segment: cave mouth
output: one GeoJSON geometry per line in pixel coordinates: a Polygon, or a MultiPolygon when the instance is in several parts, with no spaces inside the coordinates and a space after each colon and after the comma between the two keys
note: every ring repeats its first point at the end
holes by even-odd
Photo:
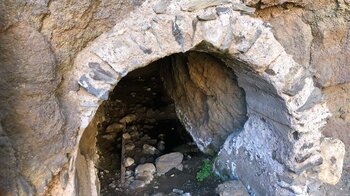
{"type": "MultiPolygon", "coordinates": [[[[100,124],[98,108],[122,78],[135,69],[144,67],[160,59],[170,62],[160,67],[164,85],[175,104],[176,114],[197,146],[202,152],[217,155],[214,171],[227,179],[240,179],[245,186],[258,195],[306,195],[312,190],[316,190],[310,181],[316,180],[331,183],[330,179],[320,176],[315,176],[313,171],[322,170],[329,174],[326,164],[331,154],[321,147],[324,145],[334,150],[337,145],[324,142],[321,130],[330,114],[319,88],[315,87],[312,73],[303,65],[296,63],[275,38],[270,25],[259,19],[233,10],[231,4],[206,7],[205,12],[211,20],[198,20],[203,14],[203,9],[186,10],[178,1],[171,2],[163,13],[159,13],[154,10],[157,1],[147,4],[92,42],[77,55],[69,77],[73,83],[68,86],[72,89],[67,96],[72,99],[72,104],[79,104],[77,117],[80,127],[76,130],[78,145],[70,158],[70,169],[69,188],[65,192],[81,191],[83,195],[96,195],[99,191],[99,184],[95,171],[95,164],[98,159],[96,152],[96,125],[100,124]],[[191,55],[192,51],[198,51],[213,55],[221,60],[226,66],[214,62],[209,55],[191,55]],[[299,138],[293,137],[293,133],[298,133],[299,138]],[[177,53],[170,59],[165,57],[177,53]],[[182,54],[190,51],[184,58],[182,54]]],[[[339,166],[333,179],[339,179],[343,159],[339,157],[339,166]]]]}
{"type": "MultiPolygon", "coordinates": [[[[206,151],[198,148],[200,137],[210,138],[212,134],[219,133],[223,136],[217,140],[223,143],[224,139],[232,132],[236,131],[237,126],[243,126],[242,122],[230,131],[224,130],[233,126],[221,126],[222,131],[212,130],[216,125],[211,122],[212,117],[216,122],[218,117],[212,116],[209,110],[219,110],[222,105],[214,103],[228,100],[229,91],[210,92],[215,88],[224,90],[231,81],[237,84],[233,71],[224,66],[222,62],[209,54],[189,52],[184,54],[175,54],[152,63],[145,67],[134,70],[121,79],[116,87],[109,95],[109,99],[103,102],[98,111],[102,120],[97,125],[96,147],[98,158],[95,164],[97,169],[101,195],[135,195],[154,194],[158,192],[171,193],[173,189],[179,189],[196,195],[215,195],[215,189],[221,180],[214,175],[210,176],[203,182],[198,181],[196,174],[204,161],[213,161],[215,157],[209,156],[208,152],[213,153],[212,149],[206,151]],[[169,166],[171,170],[162,174],[154,172],[152,177],[136,174],[137,168],[152,163],[158,169],[157,159],[174,153],[178,156],[183,156],[179,166],[169,166]],[[188,126],[188,120],[198,121],[193,124],[200,130],[188,130],[184,127],[188,126]],[[225,82],[221,87],[215,86],[208,88],[208,85],[219,85],[211,80],[220,80],[225,82]],[[182,116],[180,110],[191,114],[186,118],[182,116]],[[203,107],[208,111],[203,117],[203,107]],[[197,71],[199,65],[204,67],[197,71]],[[197,103],[201,101],[206,103],[197,103]]],[[[240,96],[239,104],[243,103],[243,108],[245,108],[244,96],[240,96]]],[[[245,118],[245,110],[243,110],[241,120],[245,118]]],[[[231,120],[226,123],[238,124],[231,120]]],[[[177,157],[171,157],[176,162],[177,157]]],[[[227,106],[233,106],[231,102],[227,106]]],[[[213,147],[210,144],[207,148],[213,147]]]]}

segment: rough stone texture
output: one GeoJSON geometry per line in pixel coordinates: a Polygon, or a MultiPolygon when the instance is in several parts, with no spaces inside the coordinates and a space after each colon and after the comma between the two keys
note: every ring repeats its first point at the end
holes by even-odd
{"type": "Polygon", "coordinates": [[[172,63],[163,70],[163,77],[165,81],[165,86],[174,100],[176,105],[178,115],[180,119],[190,133],[201,150],[208,152],[214,152],[218,150],[228,135],[233,131],[242,128],[244,123],[247,119],[245,97],[243,90],[239,88],[235,79],[235,75],[218,60],[210,56],[204,54],[192,52],[187,56],[182,57],[178,56],[173,57],[172,63]]]}
{"type": "Polygon", "coordinates": [[[320,168],[320,170],[318,174],[320,179],[323,181],[333,185],[337,184],[341,176],[342,172],[341,168],[343,164],[344,157],[345,151],[345,147],[343,143],[339,140],[335,139],[327,138],[321,142],[321,149],[323,161],[323,163],[320,168]]]}
{"type": "Polygon", "coordinates": [[[350,136],[349,132],[350,124],[350,83],[334,86],[324,89],[324,92],[327,97],[328,102],[328,106],[332,114],[332,116],[328,121],[327,125],[324,127],[323,132],[325,136],[337,138],[344,142],[346,146],[346,154],[344,162],[344,166],[348,171],[350,168],[350,136]]]}
{"type": "Polygon", "coordinates": [[[135,172],[136,175],[146,173],[144,172],[149,172],[153,174],[156,172],[156,167],[151,163],[144,163],[146,164],[139,165],[136,167],[135,172]]]}
{"type": "MultiPolygon", "coordinates": [[[[102,35],[79,54],[75,62],[74,78],[79,78],[83,75],[82,70],[89,72],[87,65],[92,62],[100,64],[104,69],[113,68],[115,72],[121,76],[125,75],[130,71],[171,54],[193,50],[209,53],[218,57],[235,72],[239,86],[243,88],[246,94],[248,120],[241,133],[240,137],[235,138],[236,143],[242,144],[250,140],[254,135],[256,128],[265,130],[262,139],[241,148],[246,153],[227,153],[227,148],[221,149],[222,159],[230,164],[240,161],[244,164],[236,171],[230,167],[218,167],[217,171],[223,176],[226,169],[229,177],[239,176],[245,185],[256,192],[264,194],[282,193],[297,194],[306,194],[308,189],[307,180],[314,177],[308,172],[322,164],[320,142],[322,135],[320,130],[326,123],[325,119],[330,115],[324,103],[319,89],[315,87],[311,76],[306,66],[296,63],[291,56],[287,54],[282,46],[271,33],[269,25],[262,21],[232,10],[229,4],[207,8],[215,11],[218,16],[217,20],[203,21],[197,21],[198,12],[181,12],[181,2],[174,2],[168,8],[166,15],[154,13],[153,4],[145,3],[142,10],[145,15],[142,21],[137,20],[139,13],[135,13],[122,23],[118,23],[112,30],[102,35]],[[252,173],[248,175],[244,172],[250,170],[251,163],[255,165],[254,174],[261,174],[267,178],[252,178],[252,173]],[[274,184],[276,189],[267,188],[269,184],[274,184]],[[257,155],[256,160],[250,158],[252,154],[257,155]],[[265,186],[261,186],[261,181],[265,182],[265,186]],[[225,157],[225,153],[231,156],[225,157]]],[[[81,129],[83,129],[91,119],[96,108],[81,107],[81,129]]],[[[102,97],[89,93],[89,89],[80,89],[76,95],[78,100],[97,100],[101,101],[102,97]]],[[[202,150],[211,149],[212,138],[201,137],[197,143],[202,150]]],[[[97,89],[112,90],[115,84],[109,83],[104,83],[94,80],[91,84],[97,89]]],[[[190,133],[194,133],[194,124],[186,117],[187,113],[178,109],[178,115],[187,122],[187,128],[190,133]]],[[[192,98],[188,103],[196,100],[198,96],[194,96],[190,90],[192,98]]],[[[199,88],[203,87],[198,83],[199,88]]]]}
{"type": "Polygon", "coordinates": [[[249,196],[249,194],[244,186],[240,181],[236,180],[234,181],[227,181],[219,185],[218,186],[216,189],[217,194],[219,194],[219,196],[249,196]]]}
{"type": "Polygon", "coordinates": [[[30,26],[24,23],[20,23],[10,28],[5,32],[1,33],[0,38],[0,59],[2,59],[0,70],[1,79],[0,80],[1,89],[0,94],[0,106],[2,110],[1,115],[4,131],[7,135],[17,153],[18,171],[23,178],[23,182],[25,187],[23,191],[28,194],[35,190],[39,193],[45,192],[45,181],[48,181],[60,171],[60,167],[59,162],[66,162],[67,158],[64,152],[66,143],[64,133],[62,133],[62,128],[64,121],[55,93],[58,84],[60,80],[55,69],[55,57],[50,47],[49,43],[45,40],[44,36],[30,26]],[[35,188],[29,184],[36,184],[35,188]]]}
{"type": "Polygon", "coordinates": [[[288,53],[293,55],[295,60],[299,63],[310,66],[316,71],[315,76],[317,83],[324,87],[349,82],[349,75],[350,37],[350,14],[350,9],[347,3],[343,1],[332,2],[328,1],[317,1],[306,5],[304,9],[292,6],[285,9],[281,7],[277,7],[261,10],[259,10],[257,14],[272,24],[276,37],[286,49],[288,53]]]}
{"type": "Polygon", "coordinates": [[[305,5],[313,1],[307,0],[243,0],[244,3],[250,6],[259,6],[260,8],[264,8],[279,5],[288,4],[292,4],[296,5],[301,6],[305,5]]]}
{"type": "MultiPolygon", "coordinates": [[[[285,48],[288,53],[292,55],[295,60],[308,66],[314,70],[314,79],[319,86],[323,86],[322,92],[325,96],[328,107],[332,115],[328,120],[327,125],[322,129],[325,136],[338,138],[345,143],[346,149],[346,153],[344,163],[344,171],[350,171],[350,159],[349,148],[350,144],[349,131],[350,124],[349,113],[350,102],[349,73],[350,68],[349,59],[350,54],[349,45],[350,26],[349,3],[345,1],[314,1],[303,8],[290,6],[288,8],[276,7],[260,10],[256,13],[265,20],[271,23],[274,32],[276,37],[285,48]],[[304,39],[305,43],[299,43],[304,39]],[[286,32],[288,36],[284,36],[286,32]]],[[[330,189],[332,191],[343,189],[346,193],[347,180],[344,178],[340,185],[330,189]]],[[[350,174],[344,174],[345,178],[350,174]]],[[[330,192],[322,194],[333,194],[330,192]]]]}
{"type": "MultiPolygon", "coordinates": [[[[86,44],[111,27],[131,10],[135,6],[132,1],[120,1],[116,2],[108,1],[50,1],[45,0],[41,1],[3,1],[0,6],[0,48],[1,52],[0,75],[0,117],[3,123],[3,129],[15,151],[16,164],[11,164],[12,170],[17,171],[16,178],[17,185],[10,192],[28,195],[35,193],[42,195],[55,185],[60,184],[59,178],[66,172],[60,172],[68,163],[68,159],[72,160],[70,153],[74,154],[80,137],[77,137],[77,129],[79,125],[76,104],[70,97],[68,91],[79,87],[76,81],[67,80],[66,72],[70,69],[75,56],[86,44]]],[[[9,175],[5,181],[2,177],[0,181],[14,182],[13,175],[9,175]]],[[[93,105],[93,102],[84,102],[83,105],[93,105]]]]}
{"type": "Polygon", "coordinates": [[[231,3],[232,2],[240,2],[236,0],[184,0],[186,1],[182,1],[181,5],[181,9],[185,11],[193,11],[203,9],[209,7],[214,6],[231,3]]]}
{"type": "Polygon", "coordinates": [[[240,178],[244,184],[248,187],[248,191],[252,192],[259,195],[264,195],[268,193],[274,195],[306,194],[306,190],[296,190],[288,191],[294,183],[290,183],[290,182],[283,184],[283,180],[278,178],[281,175],[285,175],[284,167],[275,159],[273,153],[283,146],[283,141],[276,138],[273,126],[263,123],[264,120],[257,116],[250,116],[249,120],[246,123],[243,131],[229,136],[219,154],[215,164],[215,170],[226,179],[235,179],[240,178]],[[270,184],[271,181],[281,183],[270,184]],[[260,149],[254,152],[253,148],[260,149]],[[244,156],[245,153],[249,156],[244,156]],[[282,187],[284,186],[291,186],[289,187],[282,187]]]}
{"type": "MultiPolygon", "coordinates": [[[[89,195],[96,194],[97,179],[94,175],[94,150],[86,144],[94,141],[94,130],[87,128],[98,107],[120,78],[132,70],[169,55],[194,49],[216,55],[236,72],[239,85],[246,93],[249,122],[263,118],[272,129],[266,132],[276,137],[265,143],[272,147],[277,137],[285,146],[277,150],[275,156],[279,164],[298,175],[286,172],[279,186],[294,193],[306,190],[302,178],[308,179],[308,170],[320,164],[320,131],[328,114],[322,101],[326,102],[333,116],[324,130],[325,135],[341,138],[349,146],[348,90],[349,78],[349,1],[302,1],[248,0],[243,2],[258,9],[257,15],[273,25],[232,10],[229,2],[218,7],[207,7],[209,13],[216,14],[207,21],[196,20],[201,11],[182,12],[179,2],[173,1],[162,14],[156,14],[153,9],[156,2],[148,1],[135,14],[127,15],[133,6],[140,6],[143,1],[55,1],[38,1],[5,1],[0,4],[0,101],[2,130],[1,137],[5,151],[1,158],[9,161],[7,167],[1,168],[1,195],[12,194],[36,194],[69,195],[76,194],[89,195]],[[308,66],[316,70],[314,78],[319,86],[325,87],[322,92],[327,94],[327,100],[322,100],[319,92],[311,80],[312,74],[307,72],[308,66]],[[310,32],[306,25],[311,27],[312,41],[309,49],[310,32]],[[272,25],[276,38],[269,30],[272,25]],[[111,30],[96,38],[111,27],[111,30]],[[284,31],[292,36],[283,36],[284,31]],[[76,54],[85,47],[82,53],[76,54]]],[[[268,157],[261,158],[265,163],[258,163],[255,171],[259,171],[259,165],[267,165],[268,170],[275,161],[268,157]]],[[[252,154],[261,151],[253,144],[242,149],[252,154]]],[[[245,183],[258,190],[260,186],[252,183],[254,179],[245,178],[245,183]]],[[[242,142],[246,139],[242,130],[239,137],[242,142]]],[[[263,179],[275,184],[275,178],[263,179]]],[[[248,161],[247,155],[242,154],[242,161],[248,161]]],[[[350,162],[345,160],[345,168],[350,162]]],[[[277,169],[271,172],[279,173],[277,169]]]]}
{"type": "Polygon", "coordinates": [[[19,194],[16,189],[16,178],[20,178],[18,176],[18,169],[16,165],[16,161],[15,152],[11,143],[11,141],[3,130],[1,124],[0,125],[0,160],[2,164],[2,166],[0,169],[0,194],[2,195],[19,194]],[[7,180],[2,180],[5,179],[7,180]]]}
{"type": "Polygon", "coordinates": [[[158,158],[157,158],[155,162],[157,170],[157,174],[162,175],[174,168],[181,167],[182,162],[183,158],[183,154],[179,152],[174,152],[172,153],[166,154],[161,156],[158,158]]]}
{"type": "Polygon", "coordinates": [[[300,64],[305,65],[309,65],[310,61],[311,43],[313,39],[311,27],[305,23],[302,19],[301,15],[300,10],[293,12],[276,17],[271,18],[269,21],[273,26],[273,30],[277,40],[279,40],[285,47],[287,53],[293,55],[293,59],[300,64]]]}

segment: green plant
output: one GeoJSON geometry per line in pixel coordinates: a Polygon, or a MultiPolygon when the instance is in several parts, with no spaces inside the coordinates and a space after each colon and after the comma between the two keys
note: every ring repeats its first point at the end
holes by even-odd
{"type": "Polygon", "coordinates": [[[197,172],[196,177],[197,181],[201,182],[208,177],[213,173],[212,168],[212,161],[208,160],[204,160],[201,166],[200,166],[198,171],[197,172]]]}

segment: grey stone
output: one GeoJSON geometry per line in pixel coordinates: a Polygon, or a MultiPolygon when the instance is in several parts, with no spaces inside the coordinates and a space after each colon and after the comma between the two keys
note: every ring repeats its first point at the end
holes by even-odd
{"type": "Polygon", "coordinates": [[[152,53],[152,49],[151,48],[147,48],[143,46],[139,46],[140,49],[146,54],[151,54],[152,53]]]}
{"type": "Polygon", "coordinates": [[[109,91],[108,89],[102,89],[94,87],[91,83],[90,79],[85,75],[81,76],[78,82],[80,86],[81,86],[85,89],[90,93],[95,96],[104,100],[106,100],[108,99],[109,91]]]}
{"type": "Polygon", "coordinates": [[[142,173],[136,175],[136,179],[139,180],[141,180],[145,182],[145,184],[149,184],[153,179],[154,177],[152,172],[150,171],[146,171],[142,173]]]}
{"type": "Polygon", "coordinates": [[[144,164],[138,165],[135,170],[135,174],[136,176],[140,174],[142,175],[142,174],[146,172],[151,172],[149,173],[154,174],[156,171],[156,166],[155,168],[154,164],[150,163],[146,163],[144,164]]]}
{"type": "Polygon", "coordinates": [[[166,13],[167,8],[170,4],[172,0],[158,0],[156,4],[153,7],[153,11],[158,14],[162,14],[166,13]]]}
{"type": "Polygon", "coordinates": [[[134,181],[130,184],[130,188],[132,189],[136,189],[144,187],[146,185],[144,181],[140,180],[136,180],[134,181]]]}
{"type": "Polygon", "coordinates": [[[177,43],[183,48],[184,44],[184,39],[183,34],[177,23],[178,18],[176,17],[174,22],[172,24],[172,34],[174,37],[177,43]]]}
{"type": "Polygon", "coordinates": [[[232,10],[231,9],[227,7],[217,7],[215,8],[217,15],[220,15],[228,13],[232,10]]]}
{"type": "Polygon", "coordinates": [[[341,177],[342,173],[342,167],[344,159],[345,151],[345,146],[340,140],[332,138],[324,138],[324,139],[321,143],[321,148],[323,161],[321,165],[320,166],[320,170],[318,174],[319,179],[323,181],[324,182],[334,185],[338,183],[341,177]]]}
{"type": "Polygon", "coordinates": [[[246,119],[246,111],[243,91],[234,80],[229,79],[235,77],[226,69],[221,69],[222,65],[215,59],[207,55],[194,52],[190,52],[188,57],[181,57],[177,56],[174,60],[172,66],[168,67],[164,66],[162,71],[169,94],[174,100],[177,106],[177,114],[179,118],[193,137],[200,149],[206,152],[217,151],[222,144],[228,133],[242,126],[246,119]],[[220,88],[216,88],[218,83],[220,83],[220,88]],[[175,73],[170,75],[167,73],[175,73]],[[193,92],[190,94],[185,92],[193,92]]]}
{"type": "Polygon", "coordinates": [[[249,7],[244,4],[240,3],[234,3],[231,8],[233,9],[231,10],[239,11],[243,11],[241,12],[251,14],[255,12],[255,8],[249,7]]]}
{"type": "Polygon", "coordinates": [[[116,75],[106,70],[102,69],[101,65],[98,63],[93,62],[89,62],[88,65],[92,70],[93,71],[92,75],[92,79],[97,80],[102,80],[107,82],[108,83],[113,85],[117,83],[116,75]]]}
{"type": "Polygon", "coordinates": [[[221,196],[249,196],[249,194],[244,186],[240,181],[237,180],[233,181],[227,181],[221,184],[220,183],[216,189],[216,193],[220,195],[221,196]]]}
{"type": "Polygon", "coordinates": [[[186,1],[181,1],[183,2],[181,6],[181,8],[182,10],[191,12],[196,10],[203,9],[209,7],[223,4],[227,4],[233,2],[230,0],[184,0],[186,1]]]}
{"type": "Polygon", "coordinates": [[[180,167],[181,164],[183,159],[183,154],[179,152],[175,152],[171,153],[163,155],[156,159],[155,163],[156,165],[158,175],[162,175],[174,168],[180,167]]]}
{"type": "Polygon", "coordinates": [[[164,151],[165,149],[165,142],[163,141],[159,141],[157,145],[157,149],[161,151],[164,151]]]}
{"type": "Polygon", "coordinates": [[[172,190],[172,192],[177,194],[181,195],[185,192],[184,191],[180,189],[176,189],[176,188],[172,190]]]}
{"type": "Polygon", "coordinates": [[[212,12],[201,12],[203,13],[199,13],[197,16],[198,20],[206,21],[215,20],[217,17],[216,13],[212,12]]]}
{"type": "Polygon", "coordinates": [[[302,111],[310,109],[313,105],[318,104],[325,100],[323,95],[320,89],[316,88],[312,91],[312,92],[308,99],[307,100],[304,104],[304,105],[299,108],[298,111],[302,111]]]}

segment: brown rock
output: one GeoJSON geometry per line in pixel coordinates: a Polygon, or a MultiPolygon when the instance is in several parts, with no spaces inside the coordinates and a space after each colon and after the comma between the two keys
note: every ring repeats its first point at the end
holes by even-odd
{"type": "MultiPolygon", "coordinates": [[[[56,95],[56,91],[60,78],[56,71],[56,60],[49,44],[44,36],[26,23],[18,23],[0,35],[0,57],[1,61],[0,68],[1,84],[0,89],[0,105],[2,117],[3,128],[8,135],[8,137],[15,147],[19,157],[17,161],[19,167],[22,168],[21,173],[35,188],[39,193],[43,193],[46,185],[42,181],[51,181],[52,175],[56,175],[67,159],[65,150],[62,142],[65,136],[62,131],[64,120],[56,95]]],[[[27,192],[34,188],[28,185],[27,192]]]]}
{"type": "Polygon", "coordinates": [[[288,12],[288,14],[282,14],[276,17],[270,19],[269,21],[273,27],[273,31],[276,38],[285,48],[288,54],[293,55],[293,59],[297,62],[303,65],[308,66],[310,62],[310,51],[311,45],[313,38],[312,34],[311,27],[302,20],[302,13],[297,10],[288,12]]]}
{"type": "Polygon", "coordinates": [[[347,22],[342,18],[329,18],[321,21],[317,21],[317,25],[314,26],[314,30],[313,34],[318,34],[318,35],[313,42],[311,54],[311,66],[317,71],[316,78],[319,84],[325,87],[327,86],[350,82],[350,41],[349,37],[350,33],[349,22],[347,22]]]}
{"type": "Polygon", "coordinates": [[[116,132],[120,132],[124,127],[124,125],[119,123],[114,123],[110,125],[106,128],[106,132],[109,133],[116,132]]]}
{"type": "Polygon", "coordinates": [[[127,124],[132,122],[136,120],[137,118],[138,117],[134,114],[131,114],[124,116],[119,122],[123,124],[127,124]]]}

